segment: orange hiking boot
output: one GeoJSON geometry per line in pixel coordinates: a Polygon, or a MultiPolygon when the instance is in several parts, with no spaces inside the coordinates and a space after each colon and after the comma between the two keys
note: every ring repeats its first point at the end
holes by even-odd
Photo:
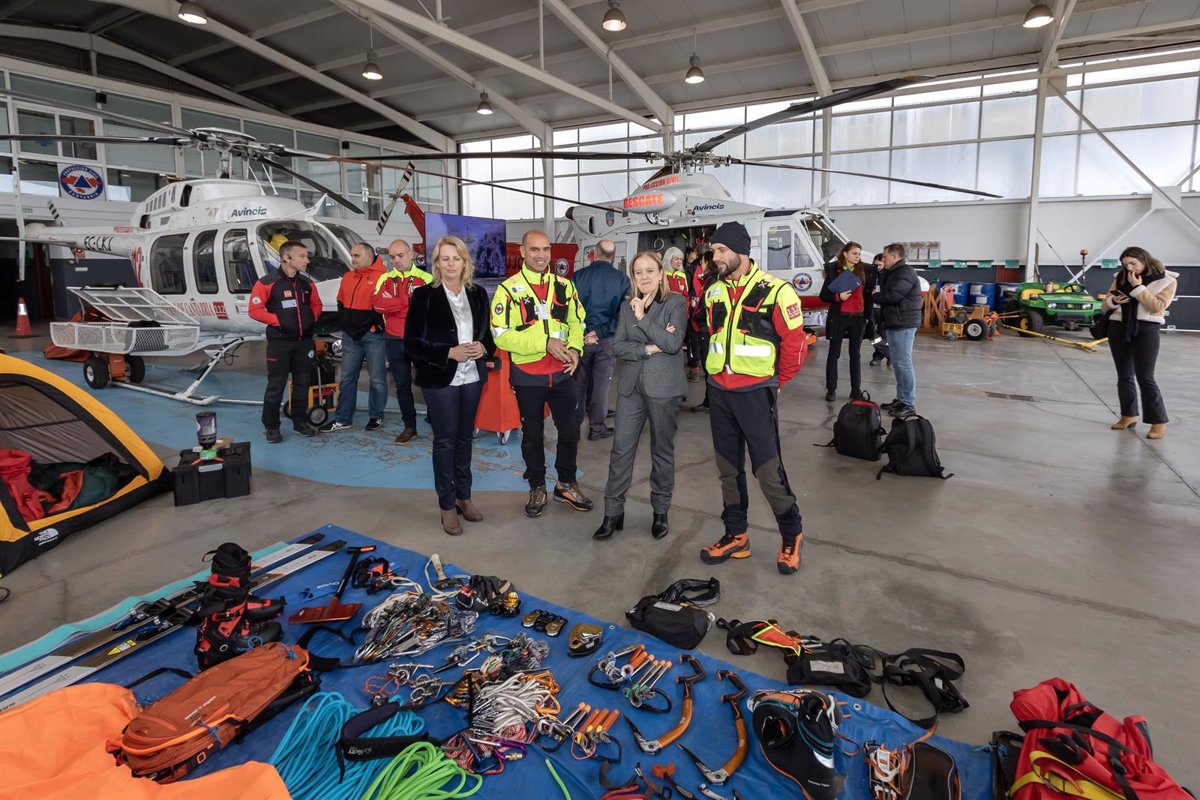
{"type": "Polygon", "coordinates": [[[726,532],[718,542],[701,550],[700,557],[706,564],[717,564],[722,563],[731,558],[748,558],[751,554],[748,535],[744,533],[735,534],[726,532]]]}
{"type": "Polygon", "coordinates": [[[801,565],[801,552],[803,544],[803,536],[791,540],[783,539],[777,558],[777,567],[780,573],[786,575],[795,573],[801,565]]]}

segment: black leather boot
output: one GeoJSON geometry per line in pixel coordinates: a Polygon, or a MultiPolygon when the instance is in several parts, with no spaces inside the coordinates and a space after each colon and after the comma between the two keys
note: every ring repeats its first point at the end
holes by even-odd
{"type": "Polygon", "coordinates": [[[603,540],[611,538],[615,531],[623,530],[624,518],[624,513],[614,517],[606,515],[598,529],[594,533],[592,538],[595,540],[603,540]]]}
{"type": "Polygon", "coordinates": [[[668,517],[667,513],[654,513],[652,523],[651,534],[656,540],[661,539],[668,535],[669,531],[668,521],[668,517]]]}

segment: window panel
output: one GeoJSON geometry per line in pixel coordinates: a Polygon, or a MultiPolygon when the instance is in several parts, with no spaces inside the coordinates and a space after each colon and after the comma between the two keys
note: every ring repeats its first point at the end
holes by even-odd
{"type": "Polygon", "coordinates": [[[773,125],[750,131],[744,138],[746,146],[748,158],[769,158],[778,156],[807,154],[817,152],[821,147],[821,142],[814,140],[814,120],[809,119],[773,125]]]}
{"type": "Polygon", "coordinates": [[[1020,96],[984,101],[982,111],[981,134],[983,138],[1029,135],[1034,134],[1036,109],[1036,96],[1020,96]]]}
{"type": "MultiPolygon", "coordinates": [[[[608,172],[618,170],[627,170],[629,165],[628,160],[618,159],[605,160],[581,161],[578,165],[579,172],[586,173],[608,172]]],[[[594,152],[613,153],[621,154],[629,152],[627,142],[614,142],[600,145],[588,145],[580,149],[594,152]]]]}
{"type": "Polygon", "coordinates": [[[1188,60],[1151,64],[1147,64],[1107,70],[1095,70],[1086,74],[1085,83],[1089,86],[1099,84],[1169,75],[1188,73],[1195,73],[1200,67],[1200,60],[1193,59],[1188,60]]]}
{"type": "MultiPolygon", "coordinates": [[[[888,186],[887,181],[835,174],[830,176],[831,205],[838,206],[883,204],[888,202],[888,186]]],[[[867,152],[832,156],[830,166],[833,169],[888,175],[889,163],[889,151],[873,151],[867,152]]]]}
{"type": "Polygon", "coordinates": [[[216,231],[209,230],[197,234],[193,244],[193,263],[194,275],[198,292],[202,294],[213,294],[219,291],[214,250],[216,231]]]}
{"type": "Polygon", "coordinates": [[[300,150],[328,155],[338,155],[339,149],[338,140],[334,137],[329,137],[297,130],[296,135],[296,147],[300,150]]]}
{"type": "Polygon", "coordinates": [[[589,142],[624,138],[628,136],[628,125],[624,123],[593,126],[578,129],[578,141],[582,143],[589,142]]]}
{"type": "Polygon", "coordinates": [[[224,233],[222,243],[222,256],[229,290],[237,294],[243,294],[251,291],[258,277],[250,252],[246,229],[230,229],[224,233]]]}
{"type": "MultiPolygon", "coordinates": [[[[175,173],[176,169],[175,155],[178,149],[159,145],[130,145],[106,144],[104,150],[105,162],[111,166],[142,168],[167,173],[175,173]]],[[[133,137],[159,135],[157,132],[103,122],[103,131],[108,135],[133,137]]]]}
{"type": "MultiPolygon", "coordinates": [[[[814,174],[810,172],[785,169],[772,169],[768,167],[747,167],[747,176],[743,198],[745,202],[770,208],[800,208],[812,205],[813,197],[814,174]]],[[[796,159],[781,159],[776,163],[804,166],[813,166],[813,158],[798,158],[796,159]]]]}
{"type": "MultiPolygon", "coordinates": [[[[534,160],[526,158],[497,158],[492,160],[493,179],[499,181],[534,177],[534,160]]],[[[494,152],[499,152],[516,149],[528,149],[529,144],[517,147],[497,147],[494,152]]]]}
{"type": "Polygon", "coordinates": [[[540,216],[541,199],[527,194],[506,190],[507,185],[522,190],[541,191],[541,181],[519,181],[509,184],[499,184],[493,187],[494,209],[496,217],[509,220],[525,220],[540,216]]]}
{"type": "Polygon", "coordinates": [[[1030,79],[983,85],[983,93],[984,97],[1023,92],[1034,92],[1037,88],[1037,79],[1030,79]]]}
{"type": "Polygon", "coordinates": [[[978,98],[980,94],[980,86],[962,86],[953,88],[896,96],[893,101],[896,108],[900,107],[932,103],[938,103],[955,100],[978,98]]]}
{"type": "Polygon", "coordinates": [[[160,294],[168,295],[186,294],[187,286],[184,264],[183,252],[187,234],[174,234],[160,237],[152,244],[149,260],[153,289],[160,294]]]}
{"type": "Polygon", "coordinates": [[[490,186],[469,185],[462,187],[462,213],[467,216],[488,217],[493,217],[492,190],[490,186]]]}
{"type": "Polygon", "coordinates": [[[139,202],[143,201],[160,188],[166,185],[166,179],[158,174],[110,168],[107,171],[107,199],[114,201],[139,202]]]}
{"type": "Polygon", "coordinates": [[[723,129],[743,124],[745,120],[745,107],[739,106],[735,107],[701,112],[696,112],[685,115],[681,129],[690,131],[710,129],[723,129]]]}
{"type": "MultiPolygon", "coordinates": [[[[1007,198],[1028,198],[1031,185],[1033,143],[1033,139],[1021,139],[980,143],[977,189],[995,193],[1007,198]]],[[[1053,165],[1049,168],[1057,169],[1058,165],[1053,165]]]]}
{"type": "Polygon", "coordinates": [[[565,130],[553,130],[552,141],[554,146],[557,147],[561,145],[572,145],[578,142],[578,129],[567,129],[565,130]]]}
{"type": "MultiPolygon", "coordinates": [[[[941,183],[966,188],[975,188],[977,145],[973,144],[954,145],[894,150],[892,154],[892,177],[941,183]]],[[[968,199],[968,195],[936,189],[893,183],[891,187],[891,203],[914,203],[968,199]]]]}
{"type": "MultiPolygon", "coordinates": [[[[1080,122],[1078,115],[1067,106],[1058,95],[1046,97],[1043,127],[1044,133],[1053,133],[1075,131],[1079,130],[1080,122]]],[[[1067,97],[1076,108],[1080,108],[1080,91],[1071,91],[1066,93],[1067,97]]]]}
{"type": "Polygon", "coordinates": [[[1069,197],[1075,195],[1075,180],[1078,136],[1054,136],[1043,139],[1039,189],[1040,196],[1055,197],[1069,197]]]}
{"type": "Polygon", "coordinates": [[[586,202],[597,204],[603,204],[622,201],[629,194],[629,180],[626,172],[580,176],[580,199],[586,202]]]}
{"type": "Polygon", "coordinates": [[[86,87],[71,85],[13,73],[10,77],[10,82],[9,86],[13,91],[27,93],[51,100],[59,100],[88,107],[95,107],[95,90],[86,87]]]}
{"type": "Polygon", "coordinates": [[[888,146],[890,139],[890,112],[859,114],[848,116],[835,116],[832,125],[831,149],[835,151],[862,149],[888,146]]]}
{"type": "MultiPolygon", "coordinates": [[[[34,134],[53,135],[57,133],[54,114],[20,108],[17,112],[18,132],[24,134],[34,134]]],[[[19,142],[20,152],[51,156],[58,156],[58,144],[54,141],[31,140],[19,142]]]]}
{"type": "MultiPolygon", "coordinates": [[[[59,132],[64,135],[73,135],[94,136],[96,132],[95,121],[91,119],[64,115],[59,115],[59,132]]],[[[95,143],[85,142],[61,142],[62,153],[65,158],[89,160],[93,161],[98,160],[98,148],[95,143]]]]}
{"type": "Polygon", "coordinates": [[[1194,78],[1159,81],[1138,84],[1087,89],[1084,93],[1083,113],[1099,128],[1130,126],[1143,126],[1173,122],[1195,120],[1198,79],[1194,78]]]}
{"type": "MultiPolygon", "coordinates": [[[[1125,195],[1135,193],[1149,193],[1150,186],[1144,181],[1095,134],[1085,134],[1080,137],[1080,142],[1077,193],[1086,196],[1109,195],[1125,195]]],[[[1151,133],[1147,131],[1138,133],[1151,133]]]]}
{"type": "Polygon", "coordinates": [[[971,139],[978,138],[979,112],[978,102],[952,105],[896,110],[893,119],[893,144],[899,146],[971,139]]]}
{"type": "MultiPolygon", "coordinates": [[[[0,133],[5,134],[10,134],[8,110],[7,104],[0,104],[0,133]]],[[[11,144],[7,141],[0,141],[0,153],[7,153],[11,152],[11,144]]]]}
{"type": "Polygon", "coordinates": [[[1130,159],[1158,185],[1175,185],[1192,167],[1192,154],[1195,126],[1178,126],[1174,127],[1115,132],[1107,135],[1130,159]]]}

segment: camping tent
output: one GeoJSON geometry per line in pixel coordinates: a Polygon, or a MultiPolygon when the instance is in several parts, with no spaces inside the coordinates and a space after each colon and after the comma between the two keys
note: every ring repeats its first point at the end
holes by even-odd
{"type": "Polygon", "coordinates": [[[17,358],[0,354],[0,450],[19,450],[31,454],[36,463],[85,462],[110,454],[130,470],[124,482],[107,499],[27,521],[6,484],[0,481],[0,575],[7,574],[18,565],[59,544],[66,536],[110,517],[170,487],[170,474],[159,457],[114,413],[82,389],[40,367],[17,358]]]}

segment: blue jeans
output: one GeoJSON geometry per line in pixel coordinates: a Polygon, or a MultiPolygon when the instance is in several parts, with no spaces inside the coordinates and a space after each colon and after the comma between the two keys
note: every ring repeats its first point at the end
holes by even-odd
{"type": "Polygon", "coordinates": [[[893,370],[897,386],[897,399],[911,407],[916,407],[916,379],[912,358],[912,354],[917,328],[886,329],[886,337],[893,370]]]}
{"type": "Polygon", "coordinates": [[[456,500],[471,499],[472,477],[471,467],[474,424],[484,382],[478,380],[464,385],[443,387],[425,387],[423,391],[430,413],[433,435],[432,455],[435,489],[438,495],[440,510],[454,510],[456,500]]]}
{"type": "Polygon", "coordinates": [[[369,418],[382,419],[387,400],[387,386],[385,341],[381,333],[369,332],[357,341],[343,333],[341,338],[342,350],[341,367],[342,371],[339,387],[339,397],[336,411],[335,420],[344,424],[351,424],[357,407],[358,380],[365,360],[370,383],[369,396],[369,418]]]}
{"type": "Polygon", "coordinates": [[[386,342],[386,348],[388,365],[394,381],[397,399],[405,428],[416,429],[416,412],[412,389],[411,364],[406,354],[405,343],[403,339],[388,338],[386,342]]]}

